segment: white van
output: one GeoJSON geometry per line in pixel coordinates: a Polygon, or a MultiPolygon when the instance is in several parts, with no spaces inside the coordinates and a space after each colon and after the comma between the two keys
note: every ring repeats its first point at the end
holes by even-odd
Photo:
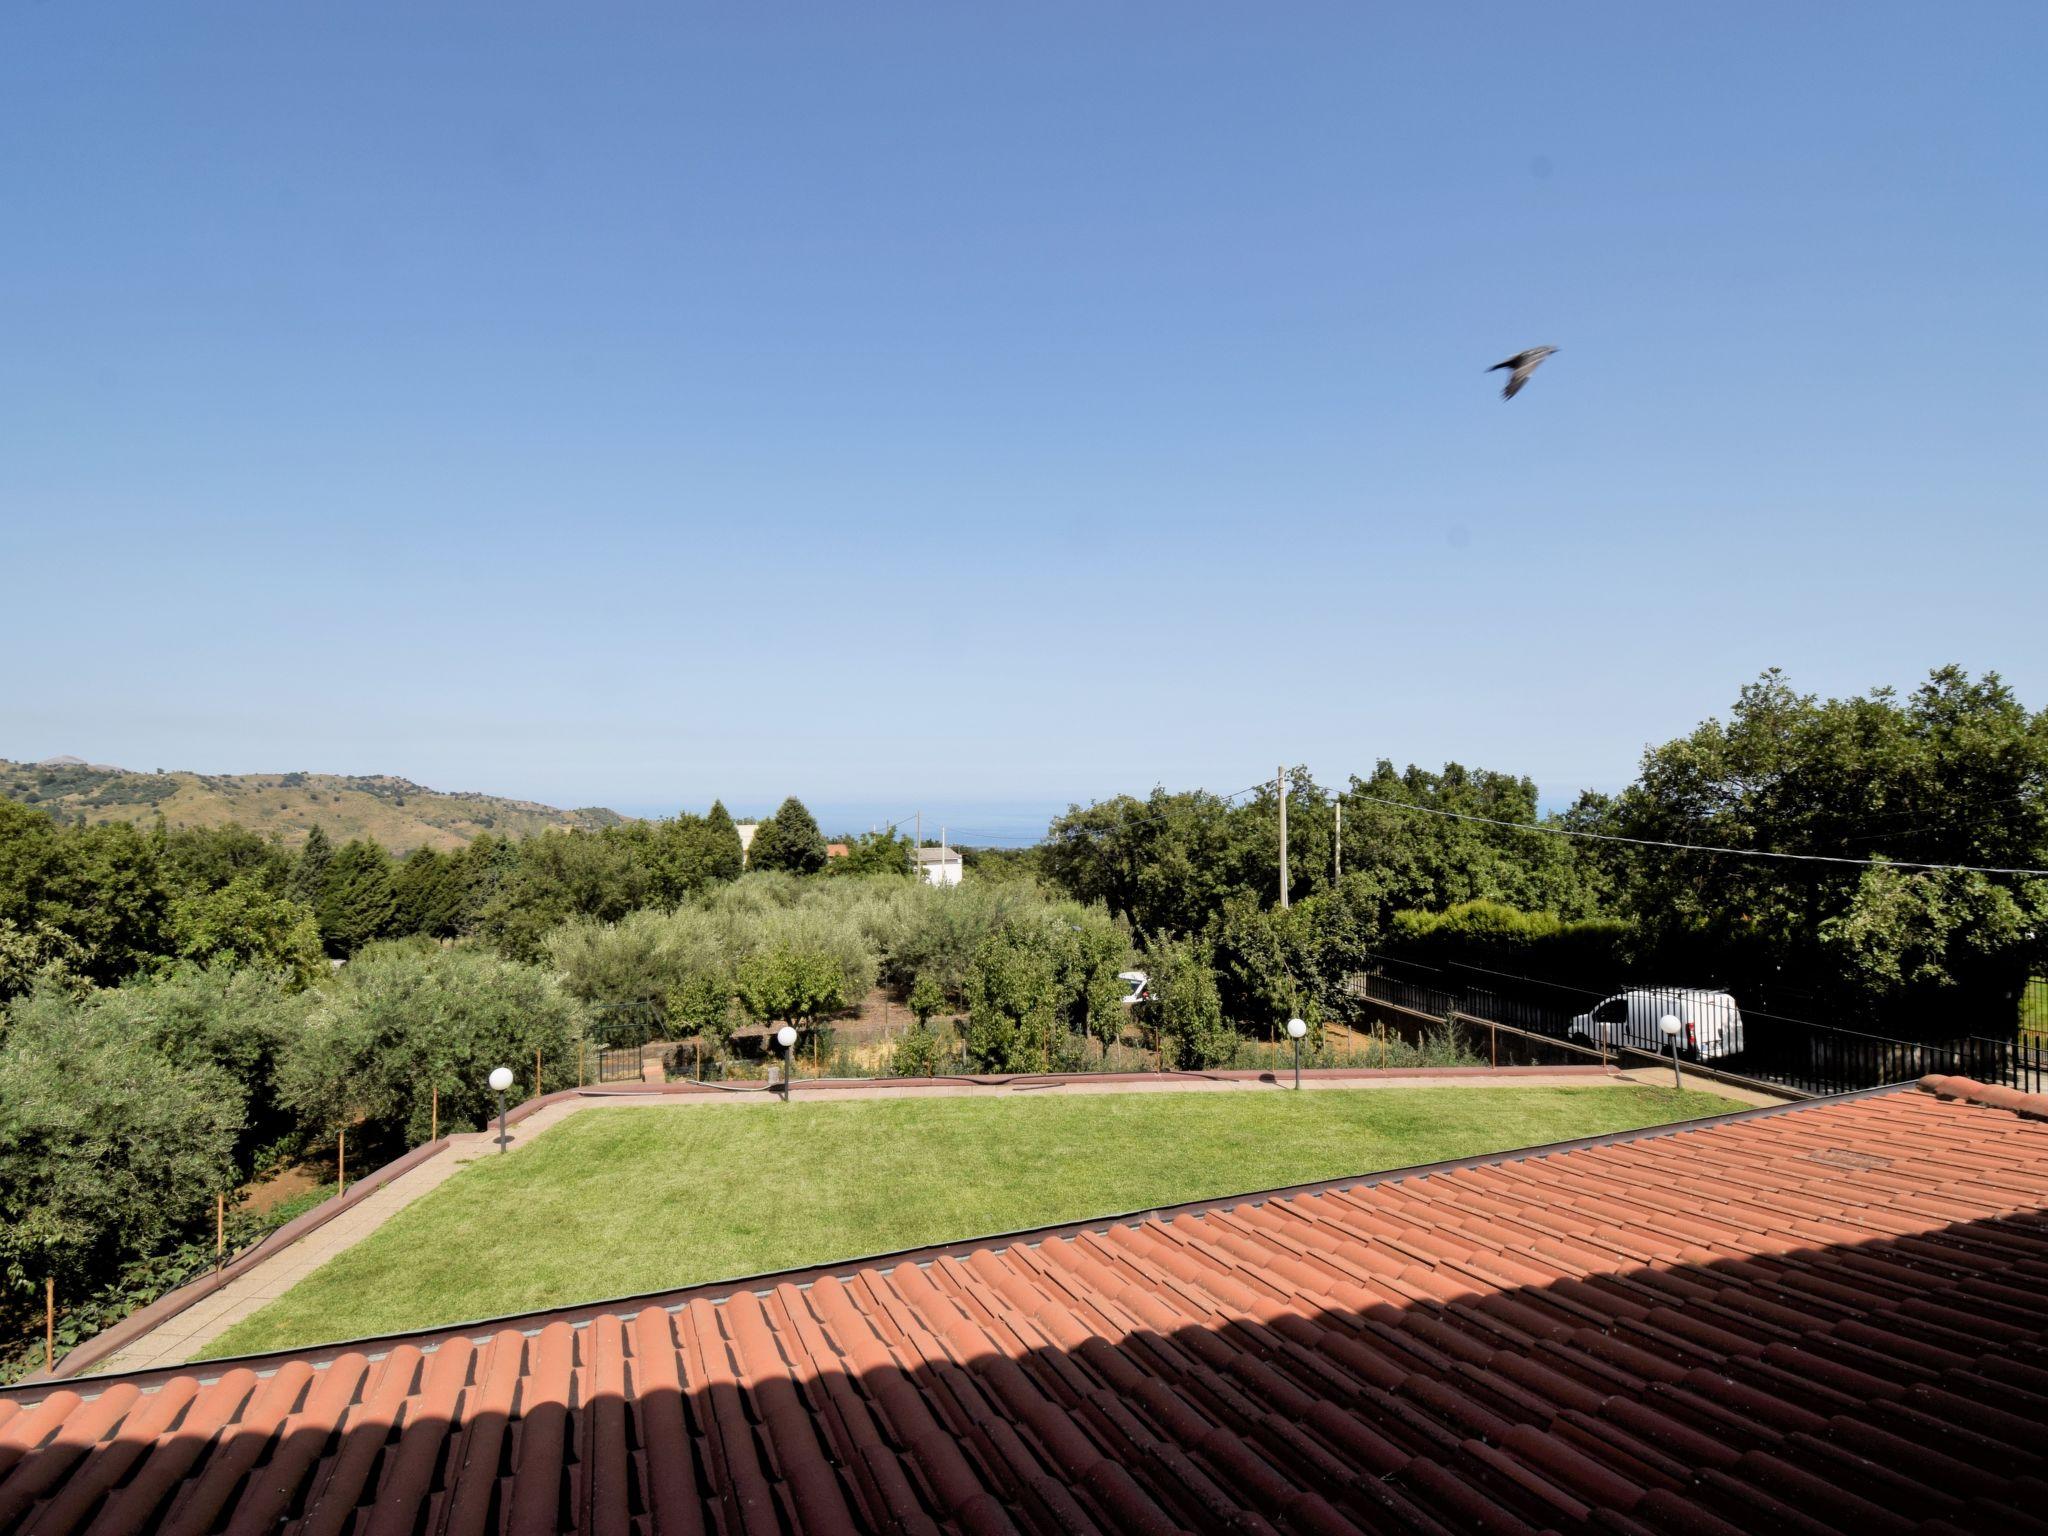
{"type": "Polygon", "coordinates": [[[1571,1021],[1569,1039],[1588,1045],[1598,1043],[1612,1050],[1622,1046],[1667,1055],[1671,1045],[1661,1032],[1660,1021],[1666,1015],[1675,1016],[1682,1026],[1678,1044],[1682,1053],[1701,1060],[1732,1055],[1744,1049],[1741,1013],[1733,996],[1725,991],[1636,988],[1608,997],[1571,1021]]]}

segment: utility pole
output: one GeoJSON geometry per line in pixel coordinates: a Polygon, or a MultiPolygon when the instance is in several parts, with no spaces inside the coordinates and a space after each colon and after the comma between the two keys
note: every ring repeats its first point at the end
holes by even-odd
{"type": "Polygon", "coordinates": [[[1335,833],[1333,841],[1333,883],[1341,883],[1342,863],[1341,864],[1342,810],[1341,794],[1334,799],[1335,823],[1335,833]]]}
{"type": "Polygon", "coordinates": [[[1282,909],[1289,908],[1287,801],[1287,789],[1285,768],[1283,764],[1276,772],[1276,784],[1279,812],[1279,904],[1282,909]]]}
{"type": "Polygon", "coordinates": [[[914,838],[912,861],[912,872],[914,877],[921,875],[921,820],[922,814],[921,809],[916,813],[916,830],[914,838]]]}

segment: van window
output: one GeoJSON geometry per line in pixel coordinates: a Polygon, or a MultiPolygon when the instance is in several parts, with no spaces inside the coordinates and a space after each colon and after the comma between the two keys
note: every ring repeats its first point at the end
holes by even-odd
{"type": "Polygon", "coordinates": [[[1592,1017],[1594,1021],[1600,1023],[1619,1023],[1625,1021],[1627,1014],[1625,997],[1614,997],[1605,1000],[1595,1007],[1592,1017]]]}

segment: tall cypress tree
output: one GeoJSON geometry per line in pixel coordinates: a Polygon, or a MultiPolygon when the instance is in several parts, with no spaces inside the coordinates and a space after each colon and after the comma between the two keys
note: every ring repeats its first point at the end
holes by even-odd
{"type": "Polygon", "coordinates": [[[798,798],[793,796],[784,800],[772,819],[757,832],[750,859],[751,867],[781,869],[798,874],[814,873],[825,866],[827,859],[825,839],[815,819],[798,798]],[[769,835],[768,847],[763,849],[763,835],[769,835]]]}
{"type": "Polygon", "coordinates": [[[737,879],[745,864],[745,854],[735,823],[720,799],[715,799],[702,824],[702,835],[706,844],[707,856],[705,862],[706,872],[713,881],[728,881],[737,879]]]}
{"type": "Polygon", "coordinates": [[[398,916],[398,901],[389,858],[382,846],[369,840],[352,840],[335,852],[328,865],[324,888],[316,912],[324,946],[330,955],[344,958],[371,941],[391,934],[398,916]]]}
{"type": "Polygon", "coordinates": [[[783,868],[778,830],[774,816],[769,816],[756,823],[752,838],[745,846],[745,864],[749,870],[777,870],[783,868]]]}
{"type": "Polygon", "coordinates": [[[291,871],[287,888],[289,896],[309,907],[317,908],[324,891],[327,872],[333,856],[332,843],[324,829],[317,825],[311,830],[291,871]]]}

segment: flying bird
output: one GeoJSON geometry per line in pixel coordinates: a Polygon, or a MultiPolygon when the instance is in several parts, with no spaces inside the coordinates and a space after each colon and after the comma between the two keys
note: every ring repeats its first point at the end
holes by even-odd
{"type": "Polygon", "coordinates": [[[1524,350],[1493,366],[1485,371],[1513,370],[1502,391],[1502,399],[1512,399],[1522,388],[1539,365],[1559,348],[1545,345],[1524,350]]]}

